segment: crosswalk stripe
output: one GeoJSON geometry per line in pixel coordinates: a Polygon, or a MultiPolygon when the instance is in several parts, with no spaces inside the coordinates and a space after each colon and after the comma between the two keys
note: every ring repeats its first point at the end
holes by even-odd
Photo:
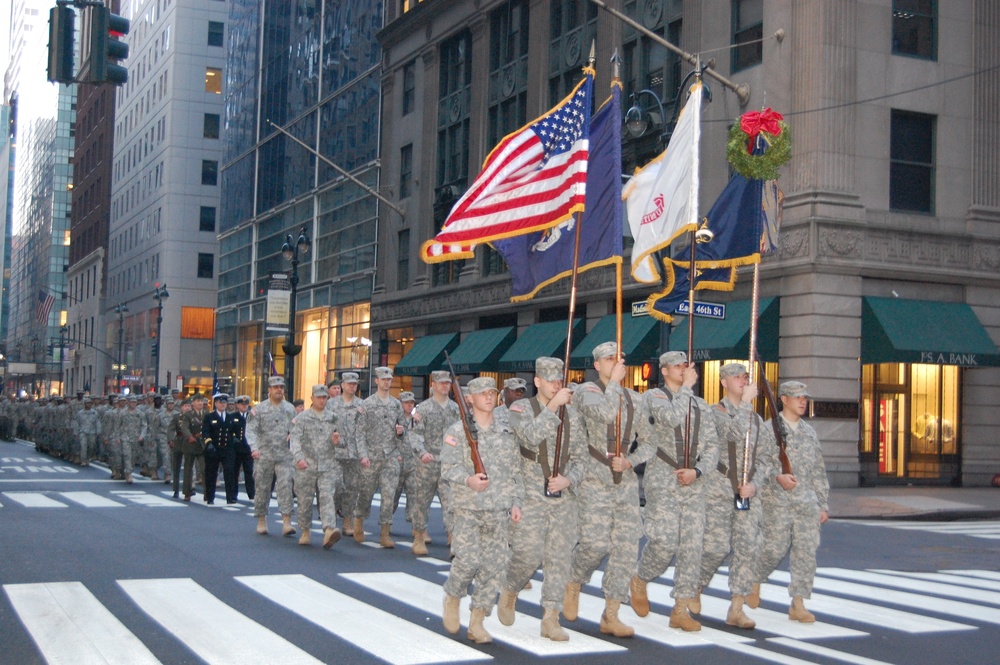
{"type": "Polygon", "coordinates": [[[49,497],[46,494],[38,492],[4,492],[3,495],[15,502],[27,508],[65,508],[69,506],[49,497]]]}
{"type": "Polygon", "coordinates": [[[922,573],[899,571],[894,571],[886,569],[875,569],[871,572],[887,575],[906,578],[920,579],[954,585],[958,585],[959,589],[968,586],[977,589],[986,589],[996,591],[1000,591],[1000,581],[994,581],[955,575],[950,572],[938,573],[922,573]]]}
{"type": "MultiPolygon", "coordinates": [[[[904,611],[814,592],[808,602],[808,608],[815,613],[826,614],[854,622],[875,626],[881,629],[896,630],[912,634],[966,630],[976,630],[972,626],[904,611]]],[[[764,583],[761,587],[761,596],[763,600],[788,607],[790,599],[787,594],[787,588],[764,583]]],[[[787,585],[789,579],[788,572],[776,571],[769,577],[771,582],[783,582],[787,585]]],[[[726,588],[725,583],[715,578],[709,586],[714,589],[721,590],[726,588]]]]}
{"type": "Polygon", "coordinates": [[[45,659],[50,663],[71,663],[75,665],[142,665],[160,663],[157,659],[137,637],[132,633],[80,582],[3,585],[12,605],[45,659]]]}
{"type": "Polygon", "coordinates": [[[857,665],[891,665],[885,662],[836,650],[831,648],[782,637],[783,638],[769,638],[768,642],[808,652],[808,653],[857,665]]]}
{"type": "MultiPolygon", "coordinates": [[[[820,574],[855,582],[862,582],[874,585],[901,588],[909,592],[918,592],[956,598],[963,601],[972,601],[996,605],[1000,605],[1000,593],[981,589],[972,589],[944,584],[937,582],[903,578],[893,575],[866,571],[850,570],[832,567],[821,567],[816,571],[820,574]]],[[[876,593],[881,593],[883,589],[877,589],[876,593]]]]}
{"type": "Polygon", "coordinates": [[[908,531],[918,531],[948,535],[963,535],[971,537],[994,540],[1000,539],[1000,522],[971,523],[967,522],[904,522],[882,521],[864,521],[855,523],[862,525],[896,529],[908,531]]]}
{"type": "Polygon", "coordinates": [[[172,579],[118,580],[119,584],[138,606],[198,656],[210,665],[228,665],[235,662],[244,665],[269,665],[280,662],[284,665],[320,665],[320,661],[293,644],[219,600],[190,578],[172,579]]]}
{"type": "Polygon", "coordinates": [[[176,501],[140,490],[118,490],[111,493],[120,498],[139,505],[154,507],[173,507],[171,508],[185,507],[185,503],[176,501]]]}
{"type": "Polygon", "coordinates": [[[991,580],[1000,580],[1000,572],[980,570],[950,570],[948,573],[991,580]]]}
{"type": "Polygon", "coordinates": [[[268,576],[237,577],[236,580],[278,604],[359,648],[395,665],[419,665],[423,664],[491,660],[491,656],[331,589],[303,575],[274,575],[268,576]]]}
{"type": "Polygon", "coordinates": [[[124,507],[125,505],[93,492],[81,491],[74,491],[72,492],[60,492],[59,494],[69,500],[86,507],[124,507]]]}
{"type": "MultiPolygon", "coordinates": [[[[540,619],[519,613],[513,626],[502,626],[494,613],[486,619],[485,628],[493,634],[494,641],[508,644],[537,656],[576,655],[600,653],[615,653],[627,651],[624,647],[567,629],[571,639],[567,642],[556,642],[540,637],[540,619]]],[[[398,601],[417,608],[439,618],[442,614],[443,589],[440,585],[403,573],[343,573],[341,577],[398,601]]],[[[467,627],[469,612],[469,597],[462,599],[461,610],[462,623],[467,627]]]]}
{"type": "MultiPolygon", "coordinates": [[[[814,582],[814,588],[824,590],[843,595],[869,599],[872,607],[877,603],[897,605],[925,610],[929,609],[934,613],[955,616],[975,621],[1000,624],[1000,610],[983,606],[913,593],[888,589],[875,588],[862,584],[817,576],[814,582]]],[[[787,584],[791,578],[786,571],[776,571],[771,576],[787,584]]],[[[884,625],[884,616],[879,625],[884,625]]],[[[885,625],[888,629],[894,626],[885,625]]]]}

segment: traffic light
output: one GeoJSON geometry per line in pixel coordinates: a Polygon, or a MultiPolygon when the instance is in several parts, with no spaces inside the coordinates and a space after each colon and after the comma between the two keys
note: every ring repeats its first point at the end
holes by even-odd
{"type": "Polygon", "coordinates": [[[107,7],[91,6],[90,11],[89,38],[83,43],[88,52],[82,54],[84,81],[92,83],[110,82],[118,86],[128,81],[128,68],[115,63],[128,57],[130,47],[121,39],[129,33],[130,25],[129,19],[111,13],[107,7]]]}
{"type": "Polygon", "coordinates": [[[49,21],[49,32],[47,77],[49,81],[69,84],[74,82],[75,13],[72,8],[64,5],[57,5],[50,10],[49,21]]]}
{"type": "Polygon", "coordinates": [[[158,341],[154,339],[151,343],[151,357],[155,358],[156,357],[158,356],[158,341]]]}

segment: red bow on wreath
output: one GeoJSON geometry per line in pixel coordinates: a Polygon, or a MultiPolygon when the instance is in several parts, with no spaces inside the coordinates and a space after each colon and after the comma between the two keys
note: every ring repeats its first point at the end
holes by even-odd
{"type": "Polygon", "coordinates": [[[764,132],[773,136],[778,136],[781,132],[779,121],[783,120],[783,116],[769,107],[760,112],[752,111],[746,113],[741,116],[740,125],[742,131],[748,135],[748,143],[747,150],[748,154],[752,154],[756,139],[760,132],[764,132]]]}

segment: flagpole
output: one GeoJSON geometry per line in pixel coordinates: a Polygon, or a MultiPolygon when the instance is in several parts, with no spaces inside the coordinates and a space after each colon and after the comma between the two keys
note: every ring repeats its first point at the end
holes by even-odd
{"type": "MultiPolygon", "coordinates": [[[[759,281],[760,265],[759,261],[753,265],[749,350],[748,383],[754,383],[757,358],[757,341],[759,310],[759,281]]],[[[751,452],[751,436],[753,428],[755,412],[751,409],[749,426],[745,437],[743,455],[743,469],[741,479],[741,486],[748,484],[751,452]]],[[[750,498],[743,498],[738,491],[734,499],[734,505],[737,510],[750,510],[750,498]]]]}
{"type": "MultiPolygon", "coordinates": [[[[700,159],[700,108],[702,91],[701,66],[699,57],[695,70],[699,97],[698,104],[691,109],[697,111],[696,120],[693,126],[693,147],[691,161],[691,184],[689,192],[688,208],[690,217],[689,222],[692,226],[690,241],[690,262],[688,278],[689,283],[688,333],[687,361],[689,365],[693,364],[696,267],[696,246],[699,240],[698,223],[698,206],[700,183],[699,177],[700,159]]],[[[684,468],[691,468],[690,457],[692,414],[693,400],[689,400],[689,404],[685,424],[684,459],[684,468]]]]}

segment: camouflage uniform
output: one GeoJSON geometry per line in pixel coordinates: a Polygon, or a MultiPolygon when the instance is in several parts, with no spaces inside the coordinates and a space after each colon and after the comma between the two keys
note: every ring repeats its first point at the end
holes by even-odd
{"type": "Polygon", "coordinates": [[[570,581],[575,584],[585,584],[607,556],[607,565],[603,574],[602,589],[606,598],[624,603],[629,599],[629,584],[635,571],[642,531],[637,477],[633,469],[629,469],[619,474],[611,472],[610,461],[615,451],[615,423],[621,406],[621,454],[625,458],[638,430],[642,396],[615,383],[605,384],[599,381],[582,384],[575,392],[573,401],[585,420],[588,434],[588,453],[581,462],[587,472],[576,491],[579,502],[579,541],[574,551],[570,581]]]}
{"type": "Polygon", "coordinates": [[[358,485],[360,474],[359,438],[362,434],[361,423],[364,412],[361,399],[355,396],[349,404],[343,395],[328,400],[327,410],[336,416],[342,443],[345,447],[344,456],[337,458],[342,470],[343,483],[338,487],[335,500],[337,508],[343,519],[345,527],[351,527],[355,506],[357,505],[358,485]]]}
{"type": "Polygon", "coordinates": [[[130,477],[134,468],[133,461],[136,449],[140,448],[148,437],[147,422],[146,414],[131,407],[133,401],[130,397],[129,404],[125,411],[119,413],[119,420],[116,432],[121,446],[124,459],[124,471],[127,481],[130,477]]]}
{"type": "Polygon", "coordinates": [[[287,400],[275,406],[269,399],[260,403],[251,411],[246,427],[245,436],[252,451],[257,451],[261,454],[255,462],[254,477],[257,490],[254,499],[254,515],[259,518],[267,516],[271,493],[269,489],[274,478],[276,478],[275,488],[280,514],[291,515],[293,507],[292,479],[293,475],[292,455],[288,443],[292,420],[297,416],[294,408],[287,400]]]}
{"type": "MultiPolygon", "coordinates": [[[[393,514],[397,510],[402,493],[405,488],[407,499],[405,513],[406,521],[412,524],[414,504],[413,498],[418,494],[416,471],[422,464],[420,457],[427,453],[421,435],[414,431],[416,422],[412,414],[406,415],[404,406],[404,425],[401,472],[393,499],[393,514]]],[[[400,394],[401,403],[415,400],[412,392],[408,391],[400,394]]]]}
{"type": "MultiPolygon", "coordinates": [[[[814,429],[801,418],[794,427],[780,415],[786,446],[786,453],[798,484],[790,491],[785,490],[776,482],[768,482],[762,490],[763,518],[762,545],[756,573],[756,582],[764,582],[789,551],[789,570],[792,577],[787,591],[790,597],[810,598],[816,569],[816,554],[820,541],[820,513],[828,510],[829,485],[820,443],[814,429]]],[[[779,462],[774,467],[774,474],[782,472],[779,462]]]]}
{"type": "Polygon", "coordinates": [[[204,447],[202,433],[202,425],[205,412],[192,408],[189,412],[182,414],[177,421],[178,440],[183,457],[184,470],[183,477],[183,493],[187,500],[194,494],[194,476],[195,466],[198,466],[199,475],[204,479],[204,447]]]}
{"type": "Polygon", "coordinates": [[[88,465],[91,457],[96,451],[96,443],[101,433],[101,416],[94,408],[85,408],[76,412],[74,420],[74,433],[80,444],[79,458],[81,464],[88,465]]]}
{"type": "Polygon", "coordinates": [[[504,578],[509,556],[508,535],[511,508],[521,505],[524,493],[519,478],[518,448],[508,423],[494,419],[488,430],[476,430],[480,453],[490,484],[483,492],[475,492],[465,482],[474,472],[471,453],[462,423],[454,423],[446,432],[441,453],[441,477],[451,487],[453,536],[452,545],[455,557],[443,589],[448,596],[458,598],[465,596],[471,583],[475,579],[470,608],[483,611],[487,616],[491,613],[504,578]]]}
{"type": "Polygon", "coordinates": [[[392,499],[401,473],[402,437],[396,435],[395,426],[404,424],[402,406],[398,399],[390,395],[384,399],[374,393],[362,402],[363,413],[360,424],[360,434],[357,442],[360,458],[367,457],[371,463],[370,468],[360,468],[358,496],[354,514],[355,519],[365,520],[370,515],[372,502],[376,489],[380,492],[381,501],[379,519],[379,525],[389,525],[392,521],[392,499]]]}
{"type": "Polygon", "coordinates": [[[175,429],[172,424],[177,410],[167,407],[175,405],[171,398],[158,412],[159,428],[157,435],[157,444],[158,456],[156,470],[163,466],[165,480],[170,481],[173,475],[172,442],[175,436],[175,429]]]}
{"type": "Polygon", "coordinates": [[[302,534],[309,534],[312,524],[313,502],[318,490],[320,518],[324,529],[336,529],[335,492],[342,483],[342,470],[338,461],[339,456],[347,453],[347,446],[342,443],[334,445],[331,437],[336,428],[336,416],[327,410],[318,414],[314,409],[308,408],[293,418],[290,437],[290,451],[296,466],[294,488],[298,506],[298,526],[302,534]],[[304,470],[297,466],[300,461],[305,461],[308,466],[304,470]]]}
{"type": "Polygon", "coordinates": [[[560,474],[570,479],[570,486],[562,491],[559,498],[545,496],[545,488],[553,466],[559,417],[549,409],[541,406],[537,398],[517,400],[510,408],[510,426],[515,434],[520,453],[520,480],[525,489],[521,521],[511,526],[511,559],[503,590],[516,595],[540,567],[544,570],[541,604],[543,608],[562,611],[565,587],[569,577],[573,549],[577,541],[578,504],[576,491],[583,479],[585,468],[581,460],[587,455],[586,428],[582,416],[570,404],[565,407],[561,456],[559,467],[560,474]]]}
{"type": "Polygon", "coordinates": [[[718,439],[711,407],[684,386],[676,393],[666,388],[649,390],[643,394],[639,434],[639,447],[629,458],[635,463],[647,462],[644,485],[646,499],[644,529],[647,540],[637,568],[637,577],[648,582],[664,573],[672,560],[676,556],[674,584],[671,594],[673,598],[694,598],[697,593],[700,572],[705,519],[705,477],[700,477],[688,486],[682,486],[673,472],[683,466],[685,419],[692,399],[692,438],[690,448],[690,464],[703,474],[717,465],[719,452],[718,439]]]}
{"type": "Polygon", "coordinates": [[[418,463],[414,472],[415,478],[415,492],[413,497],[407,496],[408,517],[412,520],[413,531],[427,532],[430,508],[435,492],[440,499],[445,527],[449,529],[450,519],[449,513],[450,503],[448,493],[449,486],[441,480],[441,456],[444,434],[460,418],[458,405],[449,398],[443,406],[431,397],[416,406],[414,412],[420,416],[413,431],[420,435],[424,450],[435,458],[427,463],[418,463]]]}

